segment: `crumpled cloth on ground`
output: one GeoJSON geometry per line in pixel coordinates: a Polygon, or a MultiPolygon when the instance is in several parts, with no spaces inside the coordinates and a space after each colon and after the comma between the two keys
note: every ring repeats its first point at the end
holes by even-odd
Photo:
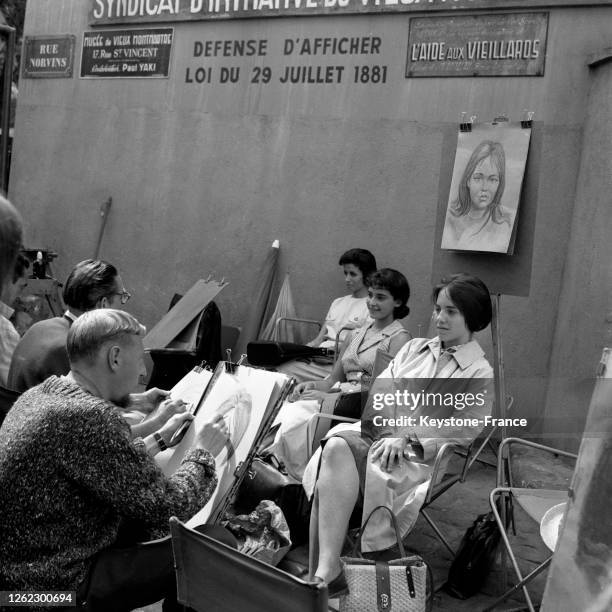
{"type": "Polygon", "coordinates": [[[238,541],[238,550],[271,565],[276,565],[290,549],[291,545],[289,528],[282,510],[273,502],[269,500],[262,500],[250,514],[234,515],[228,513],[221,523],[224,527],[231,531],[238,541]]]}

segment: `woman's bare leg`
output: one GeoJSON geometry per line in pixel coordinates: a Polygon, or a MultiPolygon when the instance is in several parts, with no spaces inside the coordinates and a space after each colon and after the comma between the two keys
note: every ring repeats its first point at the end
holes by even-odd
{"type": "Polygon", "coordinates": [[[350,518],[358,497],[359,489],[359,478],[353,455],[343,438],[335,437],[328,440],[323,450],[322,461],[314,499],[310,525],[311,565],[311,574],[318,576],[328,582],[335,578],[341,571],[340,557],[350,518]]]}

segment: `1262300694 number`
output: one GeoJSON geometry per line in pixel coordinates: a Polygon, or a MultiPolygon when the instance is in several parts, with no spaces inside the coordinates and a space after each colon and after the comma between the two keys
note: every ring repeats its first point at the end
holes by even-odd
{"type": "Polygon", "coordinates": [[[0,607],[31,607],[35,606],[46,607],[62,606],[60,607],[77,606],[76,591],[0,591],[0,607]]]}
{"type": "Polygon", "coordinates": [[[355,65],[353,71],[353,81],[356,83],[362,83],[366,84],[370,83],[374,84],[387,82],[387,65],[355,65]]]}

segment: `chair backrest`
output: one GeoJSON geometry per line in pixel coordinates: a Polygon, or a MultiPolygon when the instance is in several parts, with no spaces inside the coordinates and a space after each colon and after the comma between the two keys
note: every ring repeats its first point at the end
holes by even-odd
{"type": "Polygon", "coordinates": [[[169,519],[177,582],[177,596],[179,602],[200,612],[225,612],[229,611],[252,612],[323,612],[327,610],[327,587],[322,583],[309,583],[242,553],[188,527],[174,517],[169,519]]]}
{"type": "Polygon", "coordinates": [[[275,322],[274,332],[272,337],[267,339],[283,342],[290,342],[303,344],[312,339],[317,335],[321,328],[321,323],[316,320],[291,317],[278,317],[275,322]]]}
{"type": "Polygon", "coordinates": [[[372,381],[378,377],[387,367],[393,358],[391,354],[383,351],[377,350],[374,361],[371,379],[372,381]]]}
{"type": "Polygon", "coordinates": [[[11,390],[4,387],[0,386],[0,425],[1,425],[8,412],[14,403],[20,395],[20,393],[16,391],[11,390]]]}

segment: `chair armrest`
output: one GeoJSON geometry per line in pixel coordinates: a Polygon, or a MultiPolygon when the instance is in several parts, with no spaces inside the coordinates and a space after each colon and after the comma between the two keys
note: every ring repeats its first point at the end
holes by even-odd
{"type": "Polygon", "coordinates": [[[454,452],[459,446],[458,444],[450,442],[445,442],[439,449],[436,455],[433,466],[431,477],[424,502],[426,504],[430,503],[434,487],[437,483],[439,473],[442,463],[450,452],[454,452]]]}
{"type": "Polygon", "coordinates": [[[352,326],[343,326],[338,330],[335,341],[334,350],[334,363],[337,361],[339,354],[340,337],[342,332],[345,331],[352,331],[356,328],[352,326]]]}
{"type": "Polygon", "coordinates": [[[301,319],[297,317],[279,317],[274,324],[274,331],[275,337],[279,339],[279,341],[283,342],[287,341],[287,324],[282,328],[283,334],[281,331],[281,327],[283,323],[302,323],[306,325],[316,325],[317,335],[321,329],[321,321],[316,321],[313,319],[301,319]]]}
{"type": "Polygon", "coordinates": [[[276,319],[275,325],[278,329],[278,327],[283,321],[289,322],[293,322],[316,325],[320,331],[321,327],[321,322],[316,320],[300,318],[288,317],[280,317],[276,319]]]}
{"type": "Polygon", "coordinates": [[[307,438],[306,440],[307,448],[310,449],[310,453],[313,454],[323,438],[329,430],[329,427],[323,432],[318,431],[318,426],[314,423],[322,419],[330,421],[338,421],[348,423],[354,423],[360,420],[347,417],[343,417],[328,413],[316,413],[311,416],[308,425],[306,434],[307,438]]]}
{"type": "Polygon", "coordinates": [[[335,420],[343,422],[351,423],[355,423],[360,420],[348,417],[344,417],[333,414],[323,413],[316,413],[310,416],[310,420],[322,419],[335,420]]]}
{"type": "Polygon", "coordinates": [[[508,453],[511,445],[515,444],[524,446],[552,454],[577,459],[577,454],[544,445],[519,438],[514,437],[510,437],[501,441],[498,449],[497,472],[497,486],[500,487],[504,486],[503,478],[504,479],[503,471],[505,450],[508,446],[508,453]]]}

